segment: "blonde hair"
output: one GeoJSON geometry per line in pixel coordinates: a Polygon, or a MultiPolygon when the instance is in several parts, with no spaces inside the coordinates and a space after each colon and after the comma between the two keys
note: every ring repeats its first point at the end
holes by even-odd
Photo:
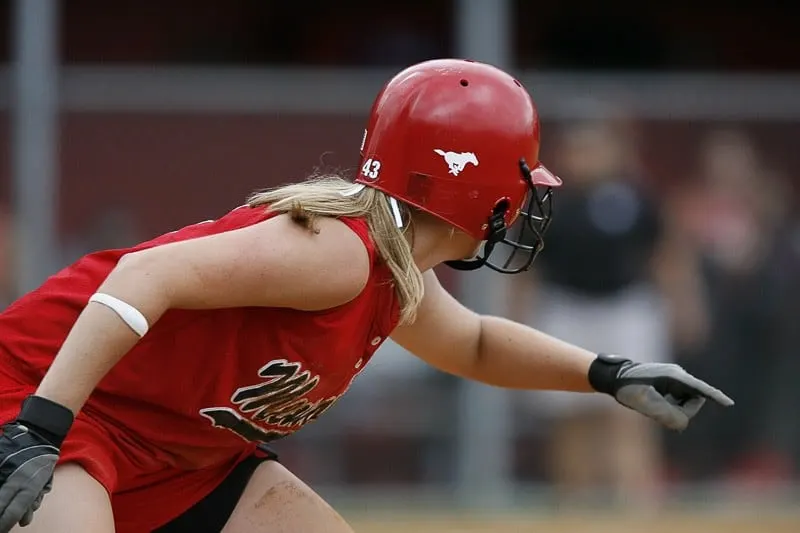
{"type": "Polygon", "coordinates": [[[412,249],[406,234],[410,227],[410,210],[404,203],[398,203],[404,225],[399,229],[389,205],[389,196],[371,187],[365,187],[357,192],[356,185],[336,174],[314,176],[303,182],[286,185],[252,194],[248,199],[248,204],[252,207],[264,205],[274,212],[289,214],[293,220],[311,231],[318,231],[314,223],[315,217],[364,217],[371,237],[380,256],[391,272],[400,307],[400,324],[413,323],[424,293],[422,274],[412,258],[412,249]]]}

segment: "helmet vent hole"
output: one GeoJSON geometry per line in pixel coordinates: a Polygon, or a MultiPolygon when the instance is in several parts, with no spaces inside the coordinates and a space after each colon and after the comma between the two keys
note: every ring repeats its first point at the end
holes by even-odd
{"type": "Polygon", "coordinates": [[[519,87],[522,87],[522,84],[516,79],[513,80],[515,84],[519,87]]]}
{"type": "Polygon", "coordinates": [[[461,79],[460,81],[460,85],[464,87],[466,87],[469,85],[469,81],[466,79],[461,79]]]}

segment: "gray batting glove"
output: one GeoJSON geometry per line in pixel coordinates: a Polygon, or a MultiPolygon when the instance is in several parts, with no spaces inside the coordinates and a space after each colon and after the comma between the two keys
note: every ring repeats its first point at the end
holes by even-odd
{"type": "Polygon", "coordinates": [[[684,430],[692,419],[709,399],[725,407],[734,405],[734,401],[722,392],[688,373],[678,365],[659,363],[639,363],[613,355],[599,354],[590,366],[589,381],[593,388],[599,392],[611,395],[622,405],[657,421],[668,428],[680,431],[684,430]]]}
{"type": "Polygon", "coordinates": [[[73,421],[73,414],[69,409],[48,399],[30,395],[23,403],[20,413],[16,420],[0,427],[0,533],[7,533],[16,525],[26,526],[31,523],[45,496],[51,490],[53,474],[59,457],[60,448],[73,421]]]}

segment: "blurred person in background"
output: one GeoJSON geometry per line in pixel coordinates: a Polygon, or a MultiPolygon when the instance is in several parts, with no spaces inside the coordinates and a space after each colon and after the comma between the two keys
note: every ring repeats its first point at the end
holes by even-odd
{"type": "Polygon", "coordinates": [[[796,366],[796,344],[787,349],[786,342],[797,328],[794,303],[786,299],[795,285],[791,233],[787,231],[787,217],[791,196],[776,171],[767,165],[751,137],[741,129],[722,128],[709,131],[699,145],[699,164],[694,185],[680,188],[671,208],[675,218],[689,237],[702,262],[703,291],[707,304],[709,331],[707,342],[681,363],[694,372],[717,368],[724,386],[736,392],[749,391],[748,399],[734,417],[720,412],[704,427],[694,429],[675,442],[682,474],[689,479],[727,478],[748,484],[781,482],[790,472],[788,450],[781,452],[770,434],[787,435],[797,423],[795,396],[782,388],[797,389],[783,382],[792,374],[777,375],[796,366]],[[758,365],[751,364],[753,357],[758,357],[758,365]]]}
{"type": "Polygon", "coordinates": [[[517,80],[499,69],[473,61],[441,60],[411,66],[391,79],[375,100],[362,143],[357,183],[335,174],[259,192],[221,218],[190,225],[128,249],[100,251],[82,258],[0,313],[0,533],[28,525],[30,533],[61,531],[136,533],[178,531],[240,533],[287,531],[345,533],[353,530],[310,488],[280,464],[265,443],[287,436],[321,415],[335,403],[388,336],[432,366],[450,374],[505,388],[600,392],[674,430],[684,430],[708,399],[728,407],[734,403],[727,395],[671,364],[644,363],[584,349],[507,319],[477,314],[461,305],[442,287],[433,269],[442,263],[463,271],[486,267],[509,274],[527,270],[541,248],[551,215],[550,198],[561,181],[539,162],[539,117],[528,92],[517,80]],[[496,262],[492,251],[502,243],[520,256],[516,266],[496,262]],[[513,226],[517,221],[526,228],[517,242],[513,226]]]}
{"type": "MultiPolygon", "coordinates": [[[[549,232],[547,246],[534,273],[514,278],[511,302],[513,316],[555,336],[580,346],[604,346],[617,353],[635,352],[646,361],[665,361],[671,358],[671,322],[679,336],[702,335],[697,323],[696,272],[681,242],[663,222],[658,201],[637,168],[627,125],[616,110],[594,110],[609,115],[564,123],[555,155],[569,180],[561,191],[556,208],[558,215],[549,232]]],[[[535,392],[524,398],[529,408],[549,421],[549,441],[547,463],[561,503],[568,506],[612,489],[612,499],[628,509],[640,511],[657,508],[663,464],[659,429],[621,409],[603,397],[568,395],[557,392],[535,392]]]]}
{"type": "Polygon", "coordinates": [[[775,254],[772,260],[773,273],[770,293],[774,296],[773,313],[770,318],[773,322],[774,362],[768,370],[766,383],[764,411],[759,420],[762,426],[756,433],[761,440],[752,444],[755,451],[763,451],[766,457],[765,466],[771,465],[772,479],[782,484],[788,481],[800,481],[800,417],[796,414],[800,405],[800,389],[797,385],[797,378],[800,374],[800,328],[797,321],[800,316],[800,212],[796,211],[793,220],[779,233],[775,254]]]}

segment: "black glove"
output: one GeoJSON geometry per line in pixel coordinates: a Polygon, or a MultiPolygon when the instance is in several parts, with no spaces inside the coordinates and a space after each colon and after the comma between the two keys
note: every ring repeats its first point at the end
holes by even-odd
{"type": "Polygon", "coordinates": [[[36,396],[30,396],[23,402],[21,411],[16,420],[3,426],[0,438],[0,533],[7,533],[18,523],[22,526],[28,525],[32,520],[34,512],[39,508],[46,493],[50,491],[52,483],[52,477],[59,455],[59,449],[73,422],[73,413],[67,408],[44,398],[36,396]]]}
{"type": "Polygon", "coordinates": [[[689,374],[678,365],[659,363],[638,363],[614,355],[599,354],[589,368],[589,382],[596,391],[613,396],[620,404],[651,418],[673,430],[684,430],[708,399],[726,407],[734,405],[734,401],[722,392],[689,374]]]}

